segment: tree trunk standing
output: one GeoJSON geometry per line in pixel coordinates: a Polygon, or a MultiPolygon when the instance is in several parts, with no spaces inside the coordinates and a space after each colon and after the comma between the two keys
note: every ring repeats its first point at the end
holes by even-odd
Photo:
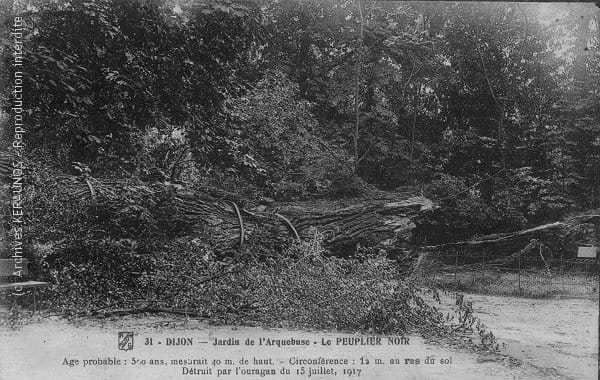
{"type": "Polygon", "coordinates": [[[357,51],[357,57],[355,71],[355,80],[354,103],[355,118],[354,139],[353,143],[354,147],[354,173],[357,173],[360,160],[358,146],[358,142],[360,131],[360,103],[359,99],[360,91],[360,76],[362,69],[362,53],[364,29],[364,21],[361,0],[357,1],[360,19],[360,25],[359,45],[357,51]]]}
{"type": "Polygon", "coordinates": [[[504,144],[505,146],[505,127],[504,129],[505,109],[506,107],[503,101],[499,108],[500,110],[500,119],[498,123],[498,142],[500,154],[501,162],[501,168],[506,170],[506,158],[504,144]]]}
{"type": "Polygon", "coordinates": [[[415,148],[416,126],[417,118],[420,99],[420,83],[418,83],[416,87],[415,93],[413,97],[413,116],[411,130],[411,136],[410,159],[411,165],[413,168],[411,171],[411,177],[414,182],[414,172],[415,174],[414,165],[414,152],[415,148]]]}
{"type": "Polygon", "coordinates": [[[498,143],[499,151],[501,159],[501,168],[504,169],[506,168],[506,162],[504,148],[504,129],[505,107],[505,102],[498,99],[488,74],[484,59],[478,46],[475,41],[475,46],[478,56],[483,74],[495,107],[498,114],[498,133],[497,131],[498,139],[498,143]]]}

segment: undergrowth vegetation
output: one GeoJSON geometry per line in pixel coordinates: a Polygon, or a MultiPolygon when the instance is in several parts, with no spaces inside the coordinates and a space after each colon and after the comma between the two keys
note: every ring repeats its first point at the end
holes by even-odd
{"type": "MultiPolygon", "coordinates": [[[[171,313],[208,319],[216,324],[254,324],[276,327],[393,334],[420,333],[427,336],[448,337],[475,331],[475,318],[469,312],[469,305],[458,305],[458,324],[448,323],[449,319],[423,299],[424,289],[406,275],[399,265],[382,254],[367,253],[349,258],[332,257],[323,246],[323,234],[313,229],[311,238],[291,245],[278,255],[265,248],[261,251],[252,246],[251,239],[245,248],[229,256],[215,249],[216,244],[208,237],[172,236],[170,240],[160,234],[152,246],[155,252],[147,252],[145,243],[126,238],[110,241],[89,239],[86,247],[76,245],[76,238],[38,244],[36,275],[51,282],[51,287],[38,290],[37,306],[49,313],[57,312],[72,317],[88,316],[103,317],[143,313],[171,313]]],[[[14,300],[7,321],[13,325],[20,323],[25,307],[32,307],[33,297],[29,295],[14,300]]],[[[482,348],[493,348],[489,333],[480,330],[482,348]]],[[[107,219],[123,228],[127,226],[116,214],[107,219]]],[[[67,206],[63,213],[55,216],[73,222],[67,206]]],[[[438,299],[436,290],[425,289],[438,299]]],[[[110,212],[110,208],[101,208],[102,212],[110,212]]],[[[56,228],[66,228],[58,222],[56,228]]]]}
{"type": "MultiPolygon", "coordinates": [[[[396,263],[383,256],[366,255],[343,259],[330,256],[323,246],[323,235],[314,229],[311,239],[293,243],[284,251],[255,243],[250,236],[241,250],[225,252],[197,225],[191,226],[172,204],[173,196],[165,186],[134,183],[105,190],[99,181],[94,185],[99,195],[93,200],[88,195],[74,197],[67,187],[57,185],[50,172],[36,172],[27,190],[27,202],[40,212],[31,214],[29,235],[36,252],[31,270],[36,279],[50,281],[51,287],[40,291],[42,308],[72,315],[81,315],[161,310],[201,316],[225,323],[245,323],[251,321],[268,325],[353,331],[394,332],[402,333],[417,328],[431,328],[441,324],[441,317],[417,295],[415,286],[404,277],[396,263]]],[[[24,305],[31,302],[31,298],[24,297],[18,301],[24,305]]]]}
{"type": "Polygon", "coordinates": [[[151,258],[151,269],[132,277],[135,284],[127,286],[116,279],[107,277],[106,272],[98,272],[95,277],[92,272],[75,265],[64,267],[56,278],[56,284],[47,290],[48,308],[79,314],[127,313],[142,310],[171,310],[202,316],[221,323],[247,323],[252,321],[272,326],[391,333],[403,333],[417,330],[442,328],[443,318],[418,295],[418,288],[404,279],[395,262],[381,256],[346,259],[325,256],[321,243],[322,236],[316,231],[311,240],[294,244],[280,256],[259,256],[246,251],[238,258],[218,259],[209,246],[194,239],[180,239],[167,249],[151,258]]]}

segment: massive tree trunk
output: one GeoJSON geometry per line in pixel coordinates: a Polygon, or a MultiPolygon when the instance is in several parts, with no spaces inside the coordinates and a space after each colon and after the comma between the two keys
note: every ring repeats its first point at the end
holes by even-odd
{"type": "Polygon", "coordinates": [[[187,226],[191,226],[192,235],[209,238],[222,249],[226,250],[244,247],[284,248],[294,240],[304,240],[313,238],[316,230],[321,234],[325,248],[337,255],[345,256],[353,254],[358,246],[385,250],[391,252],[405,250],[409,245],[414,224],[413,220],[417,215],[433,208],[433,204],[430,200],[412,193],[375,193],[343,201],[316,200],[311,202],[272,203],[267,206],[261,205],[232,193],[220,189],[205,187],[192,188],[170,184],[147,184],[88,178],[84,179],[66,176],[60,179],[62,191],[70,197],[86,198],[102,204],[136,194],[146,196],[167,190],[171,194],[169,202],[160,206],[175,209],[175,214],[185,220],[187,226]]]}
{"type": "Polygon", "coordinates": [[[341,256],[352,254],[358,246],[384,249],[389,252],[406,249],[409,245],[414,224],[413,219],[421,213],[433,208],[433,203],[424,197],[389,194],[385,199],[374,199],[370,197],[356,198],[349,204],[336,207],[336,203],[323,201],[285,204],[276,204],[269,208],[255,206],[247,202],[246,206],[240,200],[228,199],[216,199],[209,195],[189,192],[177,196],[182,211],[198,222],[198,226],[205,232],[209,233],[224,246],[234,247],[251,240],[255,243],[259,241],[284,244],[293,239],[312,239],[316,231],[322,235],[325,248],[341,256]]]}
{"type": "Polygon", "coordinates": [[[324,247],[336,255],[345,256],[353,254],[357,247],[382,249],[391,254],[417,250],[455,253],[454,249],[486,251],[497,257],[509,256],[522,250],[535,238],[555,252],[565,251],[573,252],[576,244],[598,244],[600,240],[600,217],[597,212],[516,232],[495,234],[436,246],[417,247],[411,242],[416,217],[434,208],[433,201],[413,193],[373,193],[348,200],[299,202],[291,203],[272,203],[267,207],[221,189],[205,187],[188,188],[181,185],[165,184],[148,185],[143,183],[64,176],[59,179],[61,189],[68,197],[89,198],[94,202],[106,203],[110,199],[122,199],[136,193],[136,197],[169,192],[169,201],[161,206],[175,208],[175,215],[182,218],[191,229],[191,234],[200,237],[208,237],[223,250],[245,247],[270,249],[288,247],[291,241],[311,239],[317,230],[322,235],[324,247]]]}

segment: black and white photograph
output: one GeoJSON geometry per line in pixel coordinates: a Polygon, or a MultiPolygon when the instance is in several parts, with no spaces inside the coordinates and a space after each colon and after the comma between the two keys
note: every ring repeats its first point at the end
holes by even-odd
{"type": "Polygon", "coordinates": [[[600,2],[532,2],[311,0],[0,0],[0,380],[63,379],[337,380],[342,379],[530,379],[599,379],[600,181],[600,2]]]}

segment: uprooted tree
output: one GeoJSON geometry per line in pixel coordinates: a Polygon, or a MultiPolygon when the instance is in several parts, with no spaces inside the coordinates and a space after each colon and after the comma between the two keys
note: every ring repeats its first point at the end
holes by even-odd
{"type": "MultiPolygon", "coordinates": [[[[308,239],[315,229],[322,234],[324,248],[338,256],[350,256],[360,247],[384,251],[395,257],[410,257],[414,251],[442,250],[453,247],[465,249],[484,249],[505,257],[521,250],[534,238],[557,250],[571,249],[574,244],[597,238],[600,216],[596,213],[578,215],[564,220],[514,232],[493,234],[432,246],[419,244],[414,238],[415,218],[436,208],[434,202],[413,192],[372,194],[347,200],[345,204],[325,201],[277,203],[266,206],[223,190],[210,187],[186,187],[180,184],[161,183],[149,184],[131,181],[107,180],[62,175],[55,177],[41,187],[33,186],[31,194],[39,202],[45,199],[69,215],[65,220],[63,215],[46,211],[44,216],[74,225],[73,217],[79,222],[77,241],[92,245],[99,240],[106,240],[106,232],[116,240],[137,241],[186,236],[204,238],[223,252],[233,252],[250,245],[253,249],[268,248],[284,248],[293,240],[308,239]]],[[[52,232],[46,231],[41,235],[35,235],[42,242],[51,240],[52,232]]],[[[143,245],[131,243],[143,252],[143,245]]],[[[46,220],[42,225],[54,225],[46,220]]]]}
{"type": "MultiPolygon", "coordinates": [[[[268,207],[219,189],[207,187],[187,187],[177,184],[148,184],[130,181],[104,180],[70,176],[60,176],[50,180],[53,184],[46,183],[43,190],[33,188],[32,192],[38,201],[50,198],[62,211],[70,209],[80,217],[78,222],[86,225],[79,227],[93,235],[93,231],[112,232],[111,236],[126,239],[135,239],[144,235],[156,237],[163,234],[205,237],[221,250],[228,251],[243,247],[247,244],[284,247],[291,241],[309,238],[314,228],[324,235],[324,247],[335,254],[346,256],[355,251],[357,247],[378,248],[391,252],[408,249],[411,242],[415,216],[433,208],[432,200],[410,193],[392,193],[353,199],[344,205],[326,206],[327,201],[272,204],[268,207]],[[107,231],[107,220],[113,221],[115,231],[107,231]]],[[[45,211],[45,216],[51,218],[63,218],[58,214],[45,211]]]]}

